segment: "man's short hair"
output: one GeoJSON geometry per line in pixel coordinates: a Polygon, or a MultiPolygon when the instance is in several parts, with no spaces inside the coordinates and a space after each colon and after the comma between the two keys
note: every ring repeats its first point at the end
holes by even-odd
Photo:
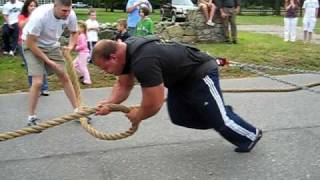
{"type": "Polygon", "coordinates": [[[65,6],[72,6],[72,0],[54,0],[55,3],[61,4],[65,6]]]}
{"type": "Polygon", "coordinates": [[[106,40],[100,40],[95,46],[92,53],[92,60],[93,62],[98,59],[103,59],[105,61],[109,60],[111,54],[116,52],[117,48],[117,43],[116,41],[108,40],[104,39],[106,40]]]}
{"type": "Polygon", "coordinates": [[[127,26],[127,20],[125,19],[119,19],[118,22],[119,25],[122,25],[126,30],[127,26]]]}

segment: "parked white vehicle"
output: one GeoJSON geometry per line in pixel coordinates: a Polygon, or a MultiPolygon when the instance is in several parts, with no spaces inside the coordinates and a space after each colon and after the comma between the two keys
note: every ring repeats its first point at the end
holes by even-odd
{"type": "Polygon", "coordinates": [[[194,10],[198,9],[197,5],[193,4],[191,0],[164,0],[162,4],[160,6],[160,11],[161,19],[162,21],[166,20],[170,20],[173,22],[180,21],[184,21],[186,18],[187,10],[194,10]]]}
{"type": "Polygon", "coordinates": [[[77,2],[72,4],[72,8],[88,8],[89,6],[89,5],[82,2],[77,2]]]}

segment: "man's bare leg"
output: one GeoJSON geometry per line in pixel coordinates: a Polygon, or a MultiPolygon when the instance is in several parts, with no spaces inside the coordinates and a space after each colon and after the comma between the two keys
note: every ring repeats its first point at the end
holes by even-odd
{"type": "Polygon", "coordinates": [[[307,38],[308,32],[306,31],[304,31],[304,43],[308,42],[307,41],[307,38]]]}
{"type": "Polygon", "coordinates": [[[79,106],[77,100],[73,86],[69,77],[65,72],[64,74],[58,75],[58,77],[62,83],[62,84],[64,88],[65,93],[69,100],[73,108],[75,109],[79,106]]]}
{"type": "Polygon", "coordinates": [[[32,76],[32,84],[29,91],[29,107],[28,112],[29,110],[29,115],[35,115],[35,111],[39,97],[39,93],[42,85],[43,79],[43,75],[39,75],[41,76],[32,76]]]}
{"type": "Polygon", "coordinates": [[[309,32],[308,35],[308,42],[310,43],[312,39],[312,32],[309,32]]]}
{"type": "Polygon", "coordinates": [[[205,17],[206,23],[208,21],[209,17],[208,8],[204,5],[203,5],[200,7],[205,17]]]}
{"type": "Polygon", "coordinates": [[[216,8],[214,4],[210,7],[209,11],[210,9],[209,17],[208,21],[212,22],[213,18],[214,17],[216,8]]]}

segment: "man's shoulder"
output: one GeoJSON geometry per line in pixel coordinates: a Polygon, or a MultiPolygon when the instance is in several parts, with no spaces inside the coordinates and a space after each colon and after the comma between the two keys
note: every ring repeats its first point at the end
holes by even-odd
{"type": "Polygon", "coordinates": [[[45,15],[49,13],[50,13],[53,8],[53,4],[46,4],[38,6],[33,12],[32,15],[34,15],[36,17],[40,17],[45,15]]]}

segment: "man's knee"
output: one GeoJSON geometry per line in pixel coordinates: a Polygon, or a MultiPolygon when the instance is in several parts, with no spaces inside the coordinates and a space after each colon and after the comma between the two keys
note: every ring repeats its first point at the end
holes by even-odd
{"type": "Polygon", "coordinates": [[[40,88],[42,86],[43,82],[43,77],[39,76],[33,76],[32,79],[32,86],[38,88],[40,88]]]}
{"type": "Polygon", "coordinates": [[[66,74],[65,72],[61,74],[57,74],[58,77],[63,84],[68,83],[70,80],[68,74],[67,76],[67,72],[66,74]]]}
{"type": "Polygon", "coordinates": [[[201,6],[200,4],[200,9],[203,11],[208,12],[208,6],[203,4],[201,6]]]}

